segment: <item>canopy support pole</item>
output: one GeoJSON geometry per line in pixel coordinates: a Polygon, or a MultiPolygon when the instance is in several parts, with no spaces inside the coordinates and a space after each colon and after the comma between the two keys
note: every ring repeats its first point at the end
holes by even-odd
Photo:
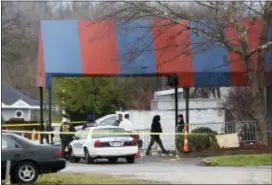
{"type": "Polygon", "coordinates": [[[174,87],[175,91],[175,128],[177,128],[178,124],[178,79],[176,76],[175,83],[175,89],[174,87]]]}
{"type": "MultiPolygon", "coordinates": [[[[42,131],[43,125],[43,87],[39,87],[40,93],[40,131],[42,131]]],[[[39,140],[40,144],[43,144],[43,137],[40,137],[40,142],[39,140]]]]}
{"type": "Polygon", "coordinates": [[[48,88],[48,102],[49,100],[48,105],[48,112],[49,110],[48,115],[48,123],[51,127],[52,123],[52,87],[48,88]]]}
{"type": "Polygon", "coordinates": [[[189,92],[190,88],[189,87],[185,87],[187,88],[184,88],[185,92],[186,106],[186,124],[189,124],[189,105],[190,91],[189,92]]]}

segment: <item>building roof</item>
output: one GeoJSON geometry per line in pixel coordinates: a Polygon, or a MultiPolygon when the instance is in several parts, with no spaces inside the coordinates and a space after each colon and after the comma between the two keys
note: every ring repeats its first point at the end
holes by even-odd
{"type": "MultiPolygon", "coordinates": [[[[52,77],[57,76],[146,76],[156,75],[161,76],[179,75],[179,87],[206,87],[213,86],[219,87],[242,86],[248,86],[248,81],[247,70],[241,64],[243,60],[225,48],[200,36],[185,26],[186,24],[197,29],[212,31],[217,22],[204,20],[203,24],[193,20],[183,20],[183,25],[180,24],[174,25],[169,29],[169,20],[146,20],[142,19],[125,22],[121,24],[117,21],[100,21],[95,22],[87,20],[47,20],[41,21],[37,66],[37,72],[36,83],[37,87],[45,87],[50,88],[52,85],[52,77]]],[[[258,42],[262,27],[262,20],[260,16],[253,23],[251,19],[244,19],[242,24],[251,31],[248,37],[249,45],[254,48],[258,48],[258,42]]],[[[265,67],[266,76],[265,81],[267,86],[272,86],[272,49],[267,51],[265,67]]],[[[233,39],[237,33],[235,28],[230,25],[226,25],[224,32],[226,38],[233,39]]],[[[272,41],[272,26],[270,26],[268,38],[272,41]]],[[[258,57],[253,57],[255,62],[258,57]]]]}
{"type": "Polygon", "coordinates": [[[30,106],[37,106],[40,104],[36,103],[38,102],[25,95],[19,91],[14,88],[10,86],[5,83],[1,83],[2,102],[3,104],[8,105],[12,105],[20,100],[25,102],[26,103],[30,106]]]}
{"type": "MultiPolygon", "coordinates": [[[[160,96],[171,95],[175,93],[175,90],[174,89],[170,89],[168,90],[158,91],[154,93],[155,98],[156,97],[160,96]]],[[[178,93],[182,93],[183,92],[183,88],[178,88],[178,93]]]]}

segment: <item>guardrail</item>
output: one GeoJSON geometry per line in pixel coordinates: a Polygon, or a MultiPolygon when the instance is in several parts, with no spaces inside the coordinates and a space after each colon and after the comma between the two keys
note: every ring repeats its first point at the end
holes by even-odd
{"type": "Polygon", "coordinates": [[[10,184],[10,176],[11,162],[10,160],[7,160],[6,165],[6,169],[5,180],[5,184],[10,184]]]}

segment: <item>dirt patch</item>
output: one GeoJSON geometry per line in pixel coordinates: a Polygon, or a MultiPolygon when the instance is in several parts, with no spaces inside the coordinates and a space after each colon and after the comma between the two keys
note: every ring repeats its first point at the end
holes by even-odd
{"type": "Polygon", "coordinates": [[[200,151],[196,151],[188,153],[181,153],[180,156],[183,157],[208,157],[215,156],[228,155],[247,154],[257,154],[272,153],[272,145],[246,145],[235,148],[224,148],[208,149],[200,151]]]}

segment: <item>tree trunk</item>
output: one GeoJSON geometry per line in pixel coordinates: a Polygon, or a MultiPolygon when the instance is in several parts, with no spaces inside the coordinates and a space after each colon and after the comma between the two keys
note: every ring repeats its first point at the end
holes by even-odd
{"type": "MultiPolygon", "coordinates": [[[[256,110],[256,116],[257,132],[257,136],[256,136],[258,141],[262,144],[268,145],[268,127],[267,120],[265,118],[265,114],[264,101],[262,100],[259,101],[256,101],[256,106],[255,104],[256,110]]],[[[260,96],[263,96],[258,93],[258,96],[257,94],[256,99],[264,99],[264,98],[260,96]]]]}
{"type": "Polygon", "coordinates": [[[264,89],[265,91],[264,78],[264,72],[252,72],[254,73],[249,73],[250,84],[251,86],[253,91],[255,115],[256,117],[256,125],[257,131],[256,136],[257,142],[259,142],[261,144],[268,145],[268,126],[266,118],[265,107],[265,97],[264,89]]]}

